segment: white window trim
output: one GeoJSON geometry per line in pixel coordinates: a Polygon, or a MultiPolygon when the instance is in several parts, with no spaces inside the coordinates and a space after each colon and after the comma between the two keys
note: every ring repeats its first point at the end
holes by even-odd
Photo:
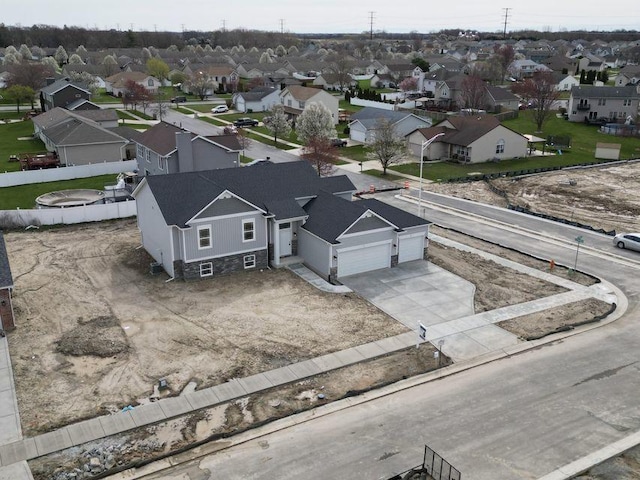
{"type": "Polygon", "coordinates": [[[256,241],[256,236],[255,219],[251,218],[252,219],[243,219],[242,222],[242,239],[243,243],[252,242],[256,241]],[[251,231],[252,235],[252,239],[245,239],[245,233],[248,231],[245,231],[245,225],[246,225],[251,223],[252,227],[251,231]]]}
{"type": "Polygon", "coordinates": [[[244,269],[256,268],[256,257],[255,253],[250,255],[245,255],[243,258],[244,269]]]}
{"type": "Polygon", "coordinates": [[[166,162],[165,161],[165,157],[161,156],[158,156],[158,169],[164,171],[165,168],[164,167],[166,162]]]}
{"type": "Polygon", "coordinates": [[[506,142],[503,140],[505,139],[501,139],[497,142],[495,152],[497,154],[503,154],[505,150],[505,148],[506,142]]]}
{"type": "Polygon", "coordinates": [[[213,276],[213,263],[211,262],[200,263],[200,277],[206,277],[213,276]],[[208,269],[210,273],[204,273],[202,272],[208,269]]]}
{"type": "Polygon", "coordinates": [[[197,232],[198,250],[202,250],[211,248],[212,246],[212,234],[211,227],[208,225],[204,226],[201,226],[197,227],[197,232]],[[208,231],[209,242],[209,246],[202,246],[201,243],[201,232],[206,230],[207,231],[208,231]]]}

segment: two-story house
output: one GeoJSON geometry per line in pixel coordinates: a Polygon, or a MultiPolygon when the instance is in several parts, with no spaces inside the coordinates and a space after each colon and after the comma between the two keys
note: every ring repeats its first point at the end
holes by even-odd
{"type": "Polygon", "coordinates": [[[211,277],[239,271],[278,267],[294,262],[303,263],[330,282],[338,278],[424,258],[427,245],[428,221],[374,199],[350,201],[356,188],[346,176],[319,177],[309,162],[298,161],[277,164],[267,163],[247,167],[145,177],[132,194],[136,198],[138,225],[144,247],[172,278],[194,279],[211,277]]]}
{"type": "MultiPolygon", "coordinates": [[[[91,93],[85,86],[72,82],[70,78],[62,78],[58,80],[51,78],[46,78],[47,85],[40,90],[40,99],[42,111],[49,111],[57,107],[61,107],[71,110],[86,102],[90,103],[91,93]]],[[[91,104],[95,106],[90,108],[100,109],[99,105],[91,104]]]]}
{"type": "Polygon", "coordinates": [[[147,175],[158,175],[182,172],[188,172],[237,167],[240,165],[240,155],[241,147],[235,135],[203,136],[195,134],[165,122],[161,122],[139,135],[136,141],[136,150],[139,171],[147,175]]]}
{"type": "Polygon", "coordinates": [[[573,122],[592,121],[600,119],[613,122],[619,119],[624,120],[629,116],[635,119],[638,114],[640,95],[636,86],[615,87],[605,86],[580,85],[572,87],[568,107],[568,119],[573,122]]]}
{"type": "Polygon", "coordinates": [[[148,91],[153,94],[157,93],[161,83],[158,79],[144,72],[128,71],[124,71],[108,77],[105,81],[105,86],[106,92],[118,97],[122,97],[126,90],[127,81],[132,81],[144,87],[148,91]]]}
{"type": "Polygon", "coordinates": [[[339,120],[339,102],[338,97],[332,95],[321,89],[301,86],[297,85],[290,85],[282,90],[279,95],[281,104],[285,106],[285,112],[295,120],[305,109],[308,104],[313,103],[317,103],[326,107],[331,113],[334,124],[338,124],[339,120]]]}

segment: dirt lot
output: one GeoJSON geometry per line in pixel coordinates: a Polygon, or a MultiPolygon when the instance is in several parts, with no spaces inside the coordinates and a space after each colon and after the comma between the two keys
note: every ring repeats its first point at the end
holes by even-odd
{"type": "Polygon", "coordinates": [[[338,350],[404,332],[404,327],[354,294],[332,295],[320,292],[286,270],[255,272],[191,283],[165,281],[168,277],[148,275],[149,258],[139,246],[139,239],[134,221],[6,234],[6,240],[15,282],[14,304],[18,328],[10,335],[10,347],[24,432],[28,436],[82,419],[118,410],[131,403],[147,401],[159,379],[167,378],[172,394],[177,394],[191,381],[201,388],[338,350]]]}
{"type": "MultiPolygon", "coordinates": [[[[510,203],[528,208],[533,211],[547,214],[575,221],[608,231],[613,230],[619,232],[640,231],[640,162],[567,170],[525,177],[496,179],[491,181],[496,187],[507,192],[510,203]]],[[[429,184],[425,186],[426,190],[452,195],[494,205],[506,206],[507,201],[490,191],[485,182],[474,182],[463,184],[429,184]]]]}

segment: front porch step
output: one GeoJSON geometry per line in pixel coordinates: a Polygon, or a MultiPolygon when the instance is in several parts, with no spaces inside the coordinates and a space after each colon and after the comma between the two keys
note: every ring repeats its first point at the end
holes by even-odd
{"type": "Polygon", "coordinates": [[[304,261],[303,257],[297,256],[289,256],[280,259],[280,263],[276,265],[275,263],[271,265],[275,268],[281,268],[298,263],[303,263],[304,261]]]}

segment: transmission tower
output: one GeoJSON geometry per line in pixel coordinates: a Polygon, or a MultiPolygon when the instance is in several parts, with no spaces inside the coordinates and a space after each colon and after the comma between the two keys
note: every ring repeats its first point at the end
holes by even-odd
{"type": "Polygon", "coordinates": [[[503,39],[506,39],[507,26],[509,14],[509,10],[510,12],[511,8],[504,8],[502,9],[504,12],[504,24],[503,35],[503,39]]]}
{"type": "Polygon", "coordinates": [[[374,39],[373,38],[373,25],[375,12],[374,11],[370,11],[369,13],[370,19],[370,40],[374,39]]]}

